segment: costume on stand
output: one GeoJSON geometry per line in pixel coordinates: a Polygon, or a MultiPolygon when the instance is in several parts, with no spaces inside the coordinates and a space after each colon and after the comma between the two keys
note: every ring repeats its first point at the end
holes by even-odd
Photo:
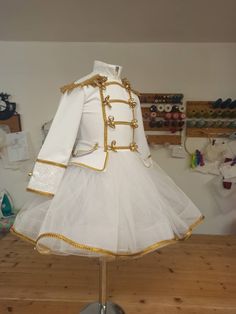
{"type": "Polygon", "coordinates": [[[40,254],[81,255],[95,257],[107,255],[115,257],[138,257],[164,246],[187,238],[191,235],[193,227],[203,221],[204,217],[195,205],[151,157],[144,131],[140,102],[136,92],[131,87],[128,81],[120,78],[122,67],[95,61],[93,72],[79,80],[62,88],[61,100],[49,131],[36,160],[27,189],[32,192],[32,198],[26,202],[18,214],[11,230],[14,234],[33,243],[40,254]]]}

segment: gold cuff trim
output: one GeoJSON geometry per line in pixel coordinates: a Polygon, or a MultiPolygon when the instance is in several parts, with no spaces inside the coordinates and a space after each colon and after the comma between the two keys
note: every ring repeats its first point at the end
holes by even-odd
{"type": "Polygon", "coordinates": [[[36,162],[43,163],[59,167],[63,168],[67,168],[67,165],[60,163],[59,163],[52,161],[40,159],[36,159],[36,162]]]}
{"type": "MultiPolygon", "coordinates": [[[[189,226],[188,230],[182,238],[178,238],[177,236],[171,239],[167,240],[163,240],[149,246],[143,250],[135,253],[115,253],[111,251],[105,249],[94,247],[93,247],[83,244],[78,243],[68,238],[61,234],[53,233],[44,233],[39,236],[36,240],[31,239],[16,231],[15,231],[13,227],[10,229],[12,233],[20,237],[25,240],[35,244],[42,238],[47,237],[54,238],[60,240],[61,240],[72,246],[76,248],[82,249],[98,253],[106,254],[110,256],[121,257],[139,257],[146,254],[151,252],[159,248],[169,244],[175,243],[181,240],[185,240],[189,238],[191,236],[193,228],[200,224],[204,220],[205,216],[201,215],[192,225],[189,226]]],[[[45,246],[48,255],[48,252],[52,252],[51,254],[54,254],[50,249],[45,246]]],[[[38,252],[43,254],[43,250],[38,252]]],[[[40,244],[39,244],[42,248],[44,246],[40,244]]]]}
{"type": "Polygon", "coordinates": [[[50,196],[54,196],[54,194],[49,192],[42,191],[30,188],[26,188],[27,191],[36,193],[41,195],[50,196]]]}
{"type": "Polygon", "coordinates": [[[106,152],[106,155],[103,167],[100,169],[101,168],[96,168],[83,163],[77,162],[71,162],[68,164],[72,165],[85,167],[93,170],[100,171],[104,171],[105,167],[106,168],[108,157],[108,152],[106,152]]]}

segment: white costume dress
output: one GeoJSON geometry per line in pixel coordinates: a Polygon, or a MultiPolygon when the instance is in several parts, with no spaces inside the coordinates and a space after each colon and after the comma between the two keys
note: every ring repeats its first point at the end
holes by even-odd
{"type": "Polygon", "coordinates": [[[95,61],[93,72],[79,80],[62,88],[63,95],[49,131],[36,160],[27,189],[32,192],[32,198],[21,208],[11,229],[12,233],[34,244],[36,249],[42,254],[80,255],[95,257],[104,256],[128,258],[136,258],[161,247],[187,238],[191,235],[193,227],[203,221],[204,217],[195,205],[151,157],[144,131],[139,99],[127,80],[120,80],[121,67],[95,61]]]}

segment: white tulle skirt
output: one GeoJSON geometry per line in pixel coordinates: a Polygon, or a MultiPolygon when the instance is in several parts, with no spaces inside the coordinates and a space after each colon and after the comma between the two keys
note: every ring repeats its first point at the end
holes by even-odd
{"type": "Polygon", "coordinates": [[[110,152],[106,171],[102,172],[83,167],[69,166],[66,170],[55,196],[51,197],[37,195],[32,193],[31,198],[18,213],[11,232],[33,243],[35,247],[41,254],[76,255],[95,257],[105,256],[127,258],[136,258],[164,246],[189,237],[194,227],[203,221],[204,217],[199,210],[193,203],[165,172],[153,160],[153,165],[149,168],[145,167],[138,154],[128,151],[110,152]]]}

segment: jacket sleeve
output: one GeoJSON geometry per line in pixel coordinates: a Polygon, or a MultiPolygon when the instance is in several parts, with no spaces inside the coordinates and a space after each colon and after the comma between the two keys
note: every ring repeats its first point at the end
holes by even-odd
{"type": "Polygon", "coordinates": [[[37,157],[27,189],[29,191],[38,193],[44,195],[53,196],[56,192],[68,163],[78,131],[82,114],[84,101],[84,90],[81,88],[77,88],[69,93],[67,92],[62,95],[58,108],[54,117],[50,128],[37,157]]]}
{"type": "Polygon", "coordinates": [[[149,147],[146,136],[145,134],[143,121],[141,107],[140,102],[138,97],[135,97],[135,100],[137,104],[136,107],[136,118],[138,121],[138,128],[135,129],[134,136],[134,140],[138,147],[137,149],[140,156],[143,162],[146,167],[150,167],[153,164],[149,147]]]}

